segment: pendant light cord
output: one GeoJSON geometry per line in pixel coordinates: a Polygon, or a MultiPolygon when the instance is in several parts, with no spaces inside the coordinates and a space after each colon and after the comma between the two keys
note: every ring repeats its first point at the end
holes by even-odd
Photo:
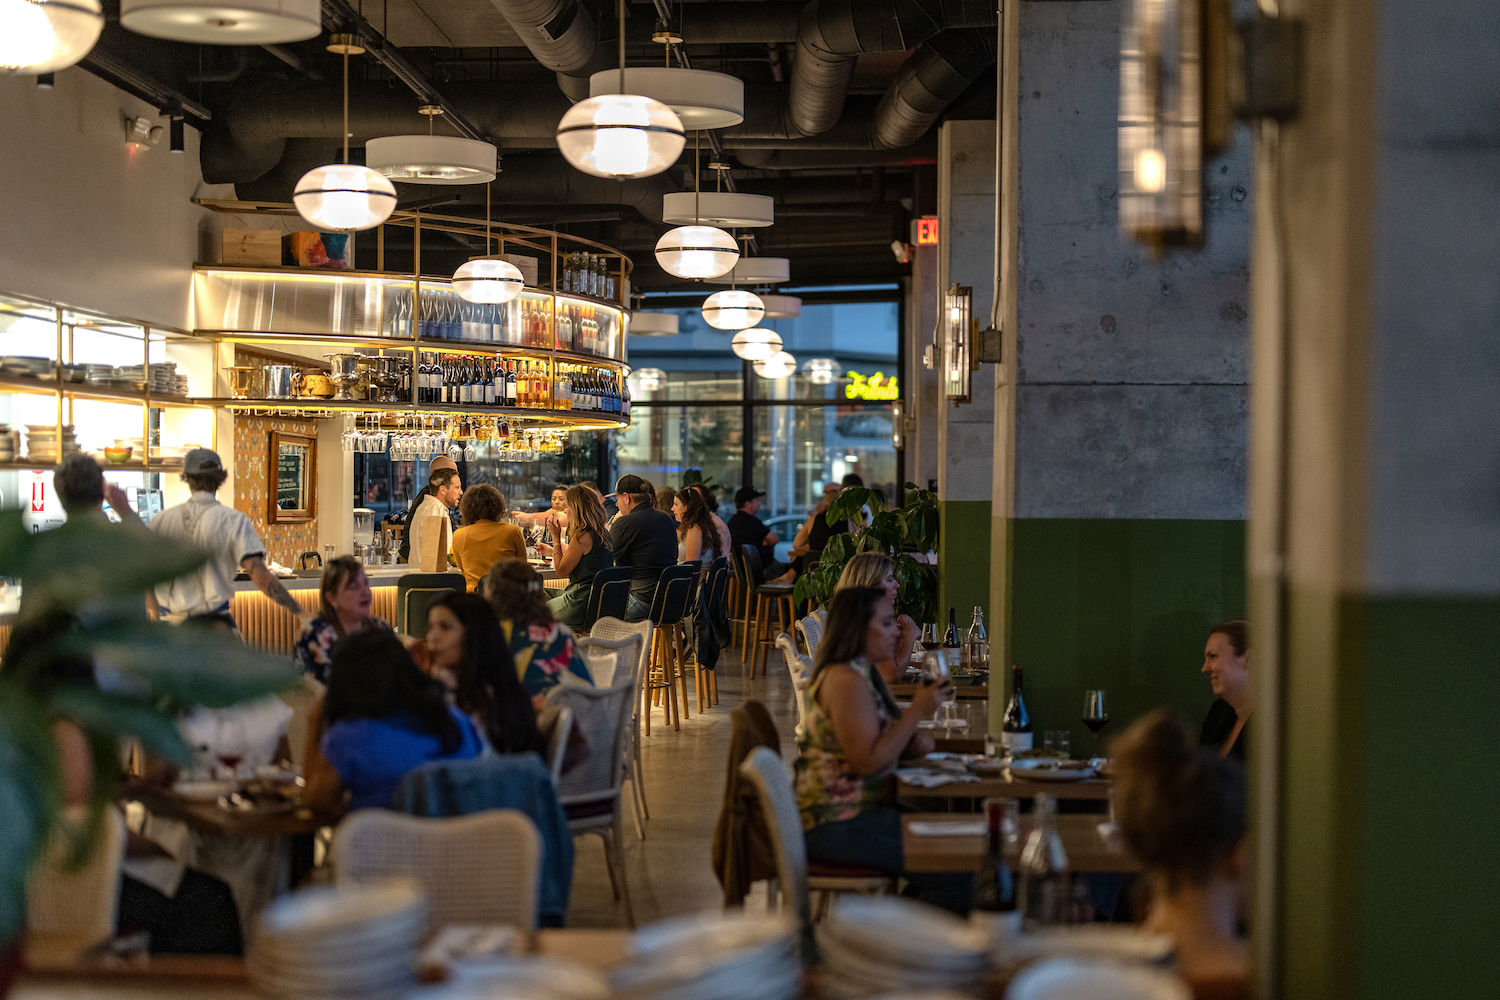
{"type": "Polygon", "coordinates": [[[619,64],[619,91],[623,96],[626,92],[625,61],[626,57],[625,30],[625,0],[618,0],[618,42],[619,64]]]}
{"type": "Polygon", "coordinates": [[[701,130],[695,130],[695,157],[694,161],[695,207],[695,225],[701,225],[700,212],[700,172],[699,159],[701,151],[701,130]]]}
{"type": "Polygon", "coordinates": [[[342,56],[343,62],[343,162],[346,166],[349,161],[349,91],[348,68],[349,53],[346,49],[342,56]]]}

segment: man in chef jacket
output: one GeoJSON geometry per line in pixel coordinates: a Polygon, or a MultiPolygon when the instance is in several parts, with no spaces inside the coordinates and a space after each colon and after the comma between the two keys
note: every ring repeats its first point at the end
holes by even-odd
{"type": "Polygon", "coordinates": [[[408,562],[413,572],[442,573],[449,571],[448,554],[451,546],[452,528],[449,511],[457,506],[462,494],[462,486],[457,470],[444,468],[431,473],[426,496],[408,520],[406,532],[410,542],[408,562]]]}

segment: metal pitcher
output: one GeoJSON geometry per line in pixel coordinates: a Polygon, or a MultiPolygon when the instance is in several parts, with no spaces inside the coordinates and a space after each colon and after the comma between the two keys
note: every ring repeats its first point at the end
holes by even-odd
{"type": "Polygon", "coordinates": [[[273,364],[265,366],[266,382],[266,399],[293,399],[298,397],[301,369],[294,365],[273,364]]]}

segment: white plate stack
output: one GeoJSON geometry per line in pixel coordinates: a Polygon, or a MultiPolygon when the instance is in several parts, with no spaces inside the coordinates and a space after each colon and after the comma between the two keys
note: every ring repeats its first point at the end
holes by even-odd
{"type": "Polygon", "coordinates": [[[264,910],[248,954],[247,969],[253,984],[264,994],[291,1000],[341,998],[368,1000],[403,996],[414,985],[413,956],[426,919],[425,899],[416,882],[389,880],[353,887],[317,887],[282,897],[264,910]]]}
{"type": "Polygon", "coordinates": [[[1057,959],[1032,966],[1015,977],[1006,995],[1008,1000],[1137,1000],[1191,1000],[1191,993],[1185,984],[1169,971],[1105,960],[1057,959]]]}
{"type": "Polygon", "coordinates": [[[978,995],[983,989],[991,946],[988,934],[945,911],[900,897],[840,896],[835,902],[832,914],[818,929],[818,945],[823,969],[825,993],[845,999],[941,991],[978,995]]]}
{"type": "Polygon", "coordinates": [[[149,377],[150,391],[154,394],[174,394],[176,382],[176,363],[154,363],[149,366],[149,377]]]}
{"type": "Polygon", "coordinates": [[[796,924],[788,915],[712,911],[656,923],[638,930],[631,940],[631,962],[610,972],[613,1000],[792,1000],[801,993],[802,977],[796,924]]]}
{"type": "Polygon", "coordinates": [[[107,384],[113,381],[115,374],[114,366],[106,364],[86,363],[83,367],[85,371],[85,380],[91,384],[107,384]]]}

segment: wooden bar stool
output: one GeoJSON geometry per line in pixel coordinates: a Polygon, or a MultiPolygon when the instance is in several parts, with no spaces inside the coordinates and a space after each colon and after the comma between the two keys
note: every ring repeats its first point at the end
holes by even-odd
{"type": "MultiPolygon", "coordinates": [[[[705,584],[706,594],[699,607],[712,619],[722,605],[728,588],[729,578],[728,560],[722,557],[711,562],[705,584]]],[[[698,660],[695,653],[695,687],[700,715],[707,705],[711,707],[719,704],[716,669],[706,669],[698,660]]]]}
{"type": "Polygon", "coordinates": [[[774,645],[775,633],[770,631],[770,618],[773,610],[783,630],[790,628],[795,615],[792,584],[766,584],[759,553],[755,546],[745,544],[741,549],[743,562],[749,578],[750,592],[755,600],[752,633],[753,637],[748,644],[751,651],[751,680],[755,677],[757,666],[765,673],[770,648],[774,645]]]}
{"type": "Polygon", "coordinates": [[[731,633],[731,647],[738,646],[740,650],[740,662],[743,667],[745,661],[745,649],[748,639],[750,614],[753,603],[748,581],[748,575],[744,569],[742,555],[733,550],[730,554],[729,610],[731,633]]]}
{"type": "MultiPolygon", "coordinates": [[[[649,617],[653,625],[653,646],[646,680],[643,686],[643,698],[663,707],[664,719],[680,731],[681,720],[687,713],[686,673],[683,666],[682,625],[693,589],[693,579],[698,570],[696,563],[667,566],[661,573],[652,602],[649,617]],[[680,707],[675,683],[681,687],[680,707]]],[[[642,707],[646,725],[646,734],[650,735],[650,703],[642,707]]]]}

